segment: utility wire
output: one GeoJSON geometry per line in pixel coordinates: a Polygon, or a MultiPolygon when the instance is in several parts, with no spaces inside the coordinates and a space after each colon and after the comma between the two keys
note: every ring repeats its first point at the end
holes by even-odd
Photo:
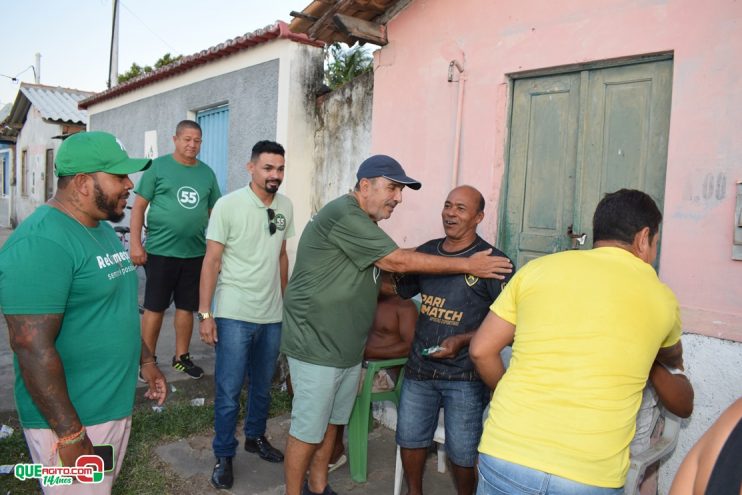
{"type": "Polygon", "coordinates": [[[18,77],[29,70],[29,69],[33,70],[35,76],[35,67],[32,65],[30,65],[15,76],[9,76],[4,74],[0,74],[0,76],[5,77],[9,79],[13,82],[18,82],[18,77]]]}
{"type": "Polygon", "coordinates": [[[148,30],[161,41],[170,48],[171,52],[177,52],[177,49],[170,44],[165,40],[156,32],[152,29],[139,17],[123,2],[120,2],[121,7],[122,6],[134,17],[148,30]]]}

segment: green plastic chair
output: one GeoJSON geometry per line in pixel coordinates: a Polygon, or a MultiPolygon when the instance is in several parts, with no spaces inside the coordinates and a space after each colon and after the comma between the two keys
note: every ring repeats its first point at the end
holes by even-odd
{"type": "Polygon", "coordinates": [[[371,403],[378,401],[391,401],[398,407],[404,372],[404,368],[401,369],[393,390],[380,392],[372,392],[373,378],[379,370],[402,366],[406,363],[407,357],[393,359],[373,361],[368,361],[367,371],[360,391],[356,398],[348,426],[348,441],[351,479],[356,482],[363,483],[367,481],[368,434],[373,425],[373,418],[371,414],[371,403]]]}

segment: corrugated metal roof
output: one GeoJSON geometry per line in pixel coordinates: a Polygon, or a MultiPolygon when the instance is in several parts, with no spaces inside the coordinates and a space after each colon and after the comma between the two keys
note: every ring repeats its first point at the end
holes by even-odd
{"type": "Polygon", "coordinates": [[[12,107],[12,103],[7,103],[0,108],[0,122],[1,122],[8,116],[10,112],[12,107]]]}
{"type": "Polygon", "coordinates": [[[79,107],[85,109],[92,105],[132,91],[160,80],[171,77],[212,61],[255,46],[277,38],[288,39],[295,42],[321,47],[325,44],[321,42],[309,39],[306,35],[295,33],[289,30],[288,25],[281,20],[269,26],[226,41],[220,44],[182,58],[178,61],[113,87],[80,102],[79,107]]]}
{"type": "Polygon", "coordinates": [[[34,84],[22,83],[20,91],[41,114],[44,119],[55,121],[82,124],[87,124],[87,111],[78,109],[78,102],[93,95],[94,93],[59,87],[54,87],[34,84]]]}

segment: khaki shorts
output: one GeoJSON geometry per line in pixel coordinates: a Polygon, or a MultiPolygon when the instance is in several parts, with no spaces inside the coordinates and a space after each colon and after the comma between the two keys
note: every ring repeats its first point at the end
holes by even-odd
{"type": "Polygon", "coordinates": [[[292,405],[290,435],[304,443],[319,444],[324,437],[328,424],[342,425],[347,424],[357,395],[361,364],[348,368],[339,368],[316,365],[288,357],[288,361],[294,394],[292,405]]]}
{"type": "MultiPolygon", "coordinates": [[[[126,451],[131,428],[131,416],[125,418],[96,425],[86,426],[86,433],[93,445],[113,445],[115,467],[112,472],[105,472],[102,483],[86,484],[76,482],[71,485],[65,485],[42,487],[45,495],[102,495],[111,493],[112,486],[121,468],[126,451]]],[[[55,449],[58,438],[51,429],[37,429],[24,429],[25,438],[33,461],[44,466],[56,466],[60,464],[55,449]]]]}

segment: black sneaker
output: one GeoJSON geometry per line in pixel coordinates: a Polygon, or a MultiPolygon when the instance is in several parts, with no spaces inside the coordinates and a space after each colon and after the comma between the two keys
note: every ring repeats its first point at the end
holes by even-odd
{"type": "MultiPolygon", "coordinates": [[[[146,379],[144,379],[142,374],[141,372],[141,368],[140,366],[138,376],[138,380],[143,383],[146,383],[146,379]]],[[[157,357],[155,356],[153,356],[154,362],[157,363],[157,357]]]]}
{"type": "Polygon", "coordinates": [[[312,492],[309,488],[307,479],[306,479],[302,488],[301,495],[339,495],[327,484],[322,492],[312,492]]]}
{"type": "Polygon", "coordinates": [[[190,377],[194,379],[198,379],[202,378],[204,374],[203,369],[197,366],[191,361],[189,353],[187,353],[180,356],[180,359],[178,359],[174,356],[172,360],[172,367],[177,371],[185,373],[190,377]]]}

